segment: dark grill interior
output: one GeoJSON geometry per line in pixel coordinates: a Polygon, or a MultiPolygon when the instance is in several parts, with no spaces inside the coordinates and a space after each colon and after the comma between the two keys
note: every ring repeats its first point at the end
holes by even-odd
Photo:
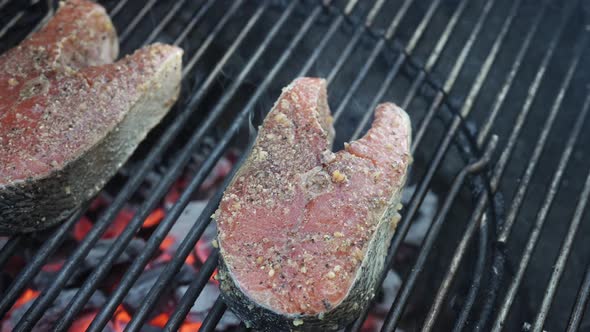
{"type": "MultiPolygon", "coordinates": [[[[378,1],[213,1],[103,1],[118,30],[123,55],[154,41],[173,43],[185,48],[183,93],[175,107],[95,201],[55,229],[36,234],[0,238],[0,314],[3,318],[2,330],[79,330],[88,325],[91,331],[124,329],[129,331],[176,330],[248,330],[244,324],[239,324],[213,290],[218,251],[209,245],[214,229],[208,226],[224,188],[244,156],[258,126],[282,88],[297,76],[326,76],[337,135],[335,149],[340,149],[344,142],[358,138],[369,126],[374,106],[381,101],[394,101],[406,109],[412,118],[414,163],[405,206],[387,260],[402,280],[399,292],[391,284],[391,272],[384,271],[385,288],[376,291],[374,303],[348,330],[477,330],[590,331],[590,320],[584,316],[590,288],[590,252],[583,238],[590,230],[585,211],[590,192],[590,158],[584,145],[590,138],[586,118],[590,104],[590,70],[588,4],[582,1],[485,0],[378,1]],[[170,257],[159,261],[174,230],[183,218],[187,222],[170,257]],[[215,293],[202,316],[194,317],[194,303],[215,293]],[[184,208],[206,200],[206,205],[197,217],[184,208]],[[412,241],[420,220],[427,230],[412,241]],[[122,211],[132,211],[119,230],[122,211]],[[129,316],[124,326],[117,326],[123,311],[129,316]],[[104,285],[114,276],[121,278],[109,287],[104,285]],[[221,172],[220,160],[233,167],[221,172]],[[43,319],[50,313],[60,319],[43,319]]],[[[23,1],[0,0],[0,52],[11,48],[50,17],[58,3],[43,0],[23,1]]]]}

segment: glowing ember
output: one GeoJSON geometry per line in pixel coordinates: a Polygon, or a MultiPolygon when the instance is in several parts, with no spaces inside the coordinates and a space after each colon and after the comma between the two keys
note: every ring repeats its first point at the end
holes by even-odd
{"type": "Polygon", "coordinates": [[[172,236],[168,235],[162,242],[160,245],[160,249],[163,251],[167,251],[173,246],[175,242],[175,238],[172,236]]]}
{"type": "Polygon", "coordinates": [[[96,315],[95,311],[94,313],[91,313],[83,315],[76,320],[71,326],[68,331],[69,332],[83,332],[87,330],[96,315]]]}
{"type": "Polygon", "coordinates": [[[119,236],[123,231],[129,222],[130,222],[134,215],[134,213],[128,209],[122,209],[119,213],[115,219],[110,225],[104,234],[102,238],[115,238],[119,236]]]}
{"type": "Polygon", "coordinates": [[[15,309],[20,307],[26,303],[36,298],[37,298],[40,293],[41,292],[31,289],[27,289],[17,300],[14,305],[15,309]]]}
{"type": "Polygon", "coordinates": [[[212,274],[209,280],[214,283],[218,285],[219,285],[219,282],[217,278],[218,271],[217,267],[212,274]]]}
{"type": "Polygon", "coordinates": [[[75,225],[73,229],[73,237],[78,241],[82,241],[83,239],[86,235],[91,229],[93,225],[89,218],[85,216],[83,216],[75,225]]]}
{"type": "Polygon", "coordinates": [[[179,332],[194,332],[199,330],[202,324],[203,323],[197,322],[186,322],[180,327],[179,332]]]}
{"type": "Polygon", "coordinates": [[[164,199],[164,202],[166,206],[170,206],[174,204],[179,198],[182,192],[186,186],[187,182],[185,179],[181,178],[177,180],[170,190],[166,195],[164,199]]]}
{"type": "Polygon", "coordinates": [[[116,331],[123,331],[128,323],[131,321],[131,317],[127,311],[126,311],[122,305],[119,305],[117,309],[116,310],[113,320],[113,324],[115,332],[116,331]]]}
{"type": "Polygon", "coordinates": [[[161,220],[165,217],[165,213],[163,208],[158,208],[149,215],[144,222],[142,228],[147,228],[155,226],[161,222],[161,220]]]}
{"type": "Polygon", "coordinates": [[[170,315],[166,313],[162,313],[152,319],[149,323],[151,325],[163,328],[165,326],[168,321],[170,317],[170,315]]]}
{"type": "Polygon", "coordinates": [[[193,254],[192,251],[187,257],[185,261],[186,264],[190,265],[194,265],[197,260],[193,254]]]}

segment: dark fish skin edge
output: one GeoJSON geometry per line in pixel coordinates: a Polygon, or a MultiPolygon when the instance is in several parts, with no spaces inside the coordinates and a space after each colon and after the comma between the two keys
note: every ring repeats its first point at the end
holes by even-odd
{"type": "Polygon", "coordinates": [[[369,244],[367,251],[348,294],[341,303],[323,314],[322,319],[317,315],[286,315],[278,313],[251,300],[240,288],[235,282],[221,255],[219,261],[218,277],[220,281],[220,286],[222,298],[232,311],[250,327],[262,331],[324,331],[341,329],[353,322],[360,314],[362,309],[368,305],[370,300],[375,296],[375,291],[383,269],[389,246],[396,228],[390,222],[398,212],[398,206],[401,196],[402,185],[400,191],[396,192],[381,219],[372,239],[369,244]],[[297,326],[293,325],[295,320],[299,320],[297,326]]]}
{"type": "MultiPolygon", "coordinates": [[[[162,107],[160,114],[147,114],[141,111],[129,112],[115,130],[111,131],[104,139],[77,159],[67,164],[63,169],[55,171],[48,176],[41,179],[24,181],[0,188],[3,195],[0,196],[0,234],[10,234],[36,231],[53,226],[61,222],[70,215],[84,202],[92,198],[117,171],[133,152],[137,146],[154,126],[158,124],[169,108],[162,107]]],[[[176,98],[165,103],[171,107],[176,98]]]]}

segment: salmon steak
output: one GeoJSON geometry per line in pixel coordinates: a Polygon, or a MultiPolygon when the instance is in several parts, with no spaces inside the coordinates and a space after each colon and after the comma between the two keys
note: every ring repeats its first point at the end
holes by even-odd
{"type": "Polygon", "coordinates": [[[19,45],[0,55],[0,112],[7,107],[6,100],[18,98],[21,92],[29,86],[40,80],[58,77],[78,70],[85,67],[112,63],[118,55],[118,38],[114,27],[104,8],[90,1],[84,0],[71,0],[66,2],[62,2],[54,17],[39,31],[33,34],[19,45]]]}
{"type": "Polygon", "coordinates": [[[411,124],[407,114],[391,102],[377,106],[372,127],[363,138],[345,145],[344,150],[334,153],[331,149],[334,132],[327,97],[325,80],[317,78],[299,78],[286,87],[259,129],[252,151],[229,185],[214,216],[217,223],[220,254],[219,279],[224,300],[246,324],[261,330],[335,330],[351,323],[374,295],[390,242],[400,217],[399,212],[401,195],[410,163],[411,124]]]}
{"type": "Polygon", "coordinates": [[[84,67],[76,71],[65,71],[53,77],[41,75],[35,80],[17,84],[2,91],[3,97],[12,93],[13,98],[0,100],[0,233],[28,232],[42,229],[62,221],[84,202],[93,197],[124,163],[147,134],[161,120],[177,99],[180,87],[182,50],[176,47],[162,44],[154,44],[143,48],[115,63],[84,67]]]}

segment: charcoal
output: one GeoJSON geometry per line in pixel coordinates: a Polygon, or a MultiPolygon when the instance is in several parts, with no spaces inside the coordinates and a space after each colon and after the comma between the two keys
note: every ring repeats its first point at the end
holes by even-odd
{"type": "MultiPolygon", "coordinates": [[[[96,244],[91,250],[87,256],[84,261],[84,268],[91,269],[97,266],[103,259],[107,252],[113,245],[114,239],[100,239],[96,244]]],[[[139,238],[133,238],[123,252],[115,259],[115,264],[120,264],[129,263],[133,261],[133,259],[139,255],[145,247],[145,241],[139,238]]]]}
{"type": "MultiPolygon", "coordinates": [[[[422,203],[419,209],[418,214],[411,226],[404,240],[404,242],[414,245],[419,246],[424,238],[434,218],[439,205],[439,200],[437,195],[433,191],[429,190],[422,203]]],[[[404,206],[408,206],[416,187],[414,184],[410,186],[407,186],[402,195],[402,203],[404,206]]]]}
{"type": "MultiPolygon", "coordinates": [[[[197,220],[204,209],[208,201],[192,201],[187,205],[182,213],[171,229],[169,234],[179,241],[183,239],[197,220]]],[[[178,242],[174,245],[176,246],[180,243],[178,242]]]]}
{"type": "MultiPolygon", "coordinates": [[[[213,306],[220,294],[218,286],[213,283],[208,283],[203,289],[194,303],[190,310],[189,316],[202,321],[207,315],[213,306]]],[[[241,322],[232,312],[228,310],[223,316],[217,325],[217,329],[222,331],[228,329],[229,327],[236,326],[241,322]]],[[[182,286],[177,288],[176,293],[176,300],[179,302],[189,286],[182,286]]]]}
{"type": "MultiPolygon", "coordinates": [[[[44,315],[35,326],[32,331],[50,331],[57,321],[59,321],[64,311],[69,303],[73,298],[78,290],[79,289],[68,289],[60,293],[51,306],[46,310],[44,315]]],[[[85,304],[83,310],[97,310],[105,303],[106,299],[102,292],[96,291],[85,304]]],[[[11,313],[10,320],[10,324],[14,327],[36,300],[31,300],[22,306],[16,309],[11,313]]]]}
{"type": "MultiPolygon", "coordinates": [[[[160,265],[144,272],[138,279],[130,290],[124,301],[125,306],[133,311],[135,311],[143,302],[144,298],[148,293],[158,278],[163,272],[166,266],[167,265],[160,265]]],[[[184,264],[180,271],[176,274],[172,283],[168,285],[169,289],[174,289],[180,285],[186,285],[193,281],[196,275],[196,270],[192,267],[184,264]]],[[[163,296],[160,299],[160,304],[156,307],[164,307],[169,300],[173,300],[174,292],[165,292],[163,296]]]]}
{"type": "Polygon", "coordinates": [[[207,313],[213,306],[220,293],[218,288],[216,285],[209,283],[203,289],[201,293],[191,308],[190,312],[197,313],[207,313]]]}

